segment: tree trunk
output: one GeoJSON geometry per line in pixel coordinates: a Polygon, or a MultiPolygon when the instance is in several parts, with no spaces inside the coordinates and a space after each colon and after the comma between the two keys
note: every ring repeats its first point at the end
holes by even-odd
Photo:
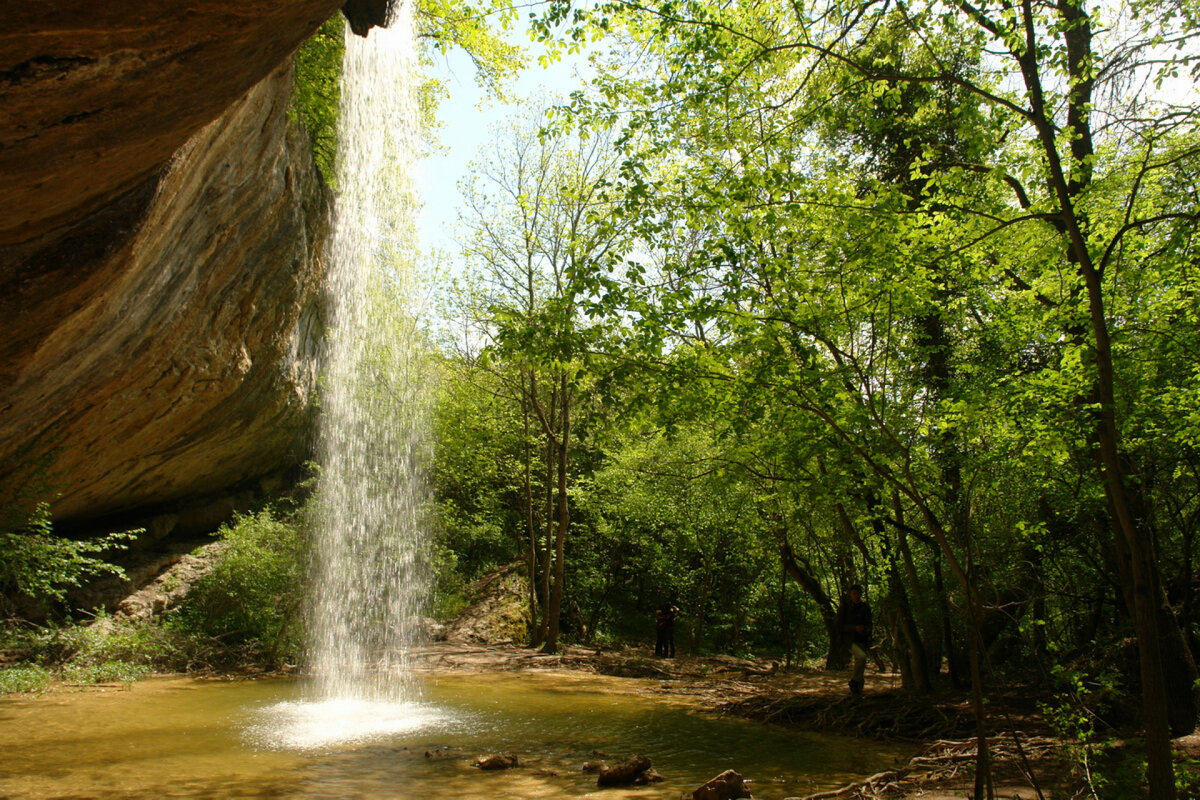
{"type": "Polygon", "coordinates": [[[893,553],[889,553],[888,579],[889,583],[889,603],[895,610],[901,635],[902,652],[898,654],[903,688],[918,693],[927,693],[932,690],[932,686],[925,648],[913,615],[912,608],[893,553]]]}
{"type": "Polygon", "coordinates": [[[555,454],[557,506],[557,524],[555,536],[553,591],[549,603],[547,638],[541,651],[548,653],[557,653],[564,590],[565,570],[565,546],[570,516],[567,489],[571,424],[570,419],[570,405],[566,373],[561,376],[560,429],[554,449],[555,454]]]}
{"type": "Polygon", "coordinates": [[[549,622],[552,588],[552,572],[553,568],[551,542],[553,541],[552,528],[554,522],[553,511],[553,443],[547,440],[544,465],[546,476],[544,499],[543,535],[540,555],[541,563],[541,612],[539,620],[539,632],[536,643],[545,645],[549,636],[549,622]]]}
{"type": "MultiPolygon", "coordinates": [[[[1172,640],[1173,615],[1163,613],[1164,598],[1152,541],[1133,505],[1135,501],[1122,460],[1120,434],[1116,411],[1114,371],[1101,268],[1094,262],[1089,248],[1086,216],[1078,210],[1074,201],[1089,188],[1094,151],[1090,126],[1090,106],[1094,79],[1090,19],[1077,0],[1059,0],[1057,10],[1064,23],[1061,32],[1066,48],[1066,69],[1072,88],[1067,107],[1067,123],[1073,133],[1070,143],[1071,159],[1077,167],[1065,168],[1059,151],[1058,132],[1047,109],[1037,49],[1029,48],[1013,53],[1021,67],[1030,102],[1031,118],[1046,160],[1048,187],[1059,205],[1059,232],[1064,238],[1067,257],[1083,278],[1086,293],[1098,407],[1096,414],[1097,463],[1114,523],[1119,577],[1130,609],[1139,646],[1148,788],[1155,800],[1173,800],[1176,795],[1170,744],[1170,721],[1164,640],[1172,640]]],[[[1194,728],[1196,711],[1194,689],[1172,702],[1187,703],[1194,728]]],[[[1023,20],[1028,35],[1035,35],[1033,15],[1027,8],[1023,20]]]]}
{"type": "Polygon", "coordinates": [[[521,402],[524,431],[523,462],[523,499],[525,507],[528,539],[527,571],[528,581],[528,599],[529,621],[528,638],[530,646],[538,646],[539,622],[537,588],[538,541],[532,487],[532,457],[529,438],[530,434],[529,416],[530,412],[527,401],[521,402]]]}
{"type": "Polygon", "coordinates": [[[836,626],[836,609],[811,567],[805,560],[798,558],[791,548],[785,531],[775,528],[775,534],[780,543],[781,562],[786,573],[791,576],[810,597],[819,609],[826,632],[829,644],[825,667],[829,671],[845,669],[849,658],[847,648],[843,646],[842,632],[836,626]]]}

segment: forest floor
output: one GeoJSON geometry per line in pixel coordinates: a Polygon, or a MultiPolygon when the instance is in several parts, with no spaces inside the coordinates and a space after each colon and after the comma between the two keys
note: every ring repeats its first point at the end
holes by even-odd
{"type": "MultiPolygon", "coordinates": [[[[845,674],[781,666],[778,662],[741,659],[729,656],[682,656],[671,659],[655,658],[647,648],[603,649],[568,646],[555,656],[512,645],[446,641],[432,644],[415,653],[418,668],[432,672],[573,671],[646,679],[646,694],[692,696],[712,714],[727,714],[816,731],[913,743],[915,757],[903,768],[873,775],[836,793],[823,793],[812,798],[960,800],[972,790],[975,755],[973,716],[965,693],[944,691],[920,699],[901,691],[898,674],[869,671],[863,697],[850,698],[845,674]]],[[[996,798],[1028,800],[1061,798],[1072,797],[1058,742],[1039,715],[1028,691],[990,692],[987,706],[995,730],[990,738],[996,798]]]]}

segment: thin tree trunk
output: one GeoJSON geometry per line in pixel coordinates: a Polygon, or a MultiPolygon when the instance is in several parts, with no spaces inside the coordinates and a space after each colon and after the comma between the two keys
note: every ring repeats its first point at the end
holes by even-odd
{"type": "Polygon", "coordinates": [[[522,400],[522,411],[524,439],[523,452],[523,490],[528,540],[527,571],[528,581],[528,600],[529,618],[528,639],[531,646],[537,646],[538,627],[537,577],[538,541],[532,489],[532,456],[529,438],[530,432],[528,403],[522,400]]]}
{"type": "Polygon", "coordinates": [[[567,489],[571,424],[569,389],[565,372],[561,377],[561,389],[560,416],[561,430],[556,448],[557,496],[557,528],[555,538],[555,563],[553,592],[550,599],[548,633],[542,652],[557,653],[565,577],[565,545],[570,517],[567,489]]]}
{"type": "Polygon", "coordinates": [[[543,531],[541,555],[541,614],[539,624],[538,644],[544,645],[548,640],[552,587],[552,573],[553,569],[551,544],[553,540],[552,529],[554,520],[553,513],[553,443],[548,439],[546,445],[544,466],[546,473],[544,499],[543,531]]]}

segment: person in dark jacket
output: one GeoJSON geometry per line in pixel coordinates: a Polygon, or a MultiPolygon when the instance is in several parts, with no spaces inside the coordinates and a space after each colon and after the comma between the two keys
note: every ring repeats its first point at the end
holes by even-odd
{"type": "Polygon", "coordinates": [[[666,602],[656,610],[656,656],[663,657],[675,657],[674,627],[675,620],[680,610],[672,603],[666,602]]]}
{"type": "Polygon", "coordinates": [[[852,677],[849,682],[850,693],[855,696],[861,695],[864,689],[865,667],[870,647],[872,630],[872,613],[869,606],[862,598],[863,591],[860,585],[856,584],[849,587],[848,596],[843,601],[837,612],[836,624],[843,637],[844,643],[849,646],[853,667],[852,677]]]}

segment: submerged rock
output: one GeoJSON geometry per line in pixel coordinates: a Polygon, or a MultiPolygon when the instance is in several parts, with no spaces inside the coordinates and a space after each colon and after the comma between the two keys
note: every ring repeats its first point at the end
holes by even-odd
{"type": "Polygon", "coordinates": [[[517,756],[507,753],[500,753],[480,756],[473,762],[473,766],[483,770],[499,770],[508,769],[520,766],[520,762],[517,756]]]}
{"type": "Polygon", "coordinates": [[[688,796],[693,800],[733,800],[737,798],[751,798],[752,796],[741,775],[733,770],[727,770],[696,789],[688,796]]]}
{"type": "Polygon", "coordinates": [[[446,745],[441,745],[430,748],[424,752],[424,758],[431,761],[438,760],[445,760],[451,758],[461,757],[461,753],[457,752],[457,748],[446,745]]]}
{"type": "Polygon", "coordinates": [[[618,763],[612,766],[607,766],[599,770],[597,781],[598,787],[609,787],[633,785],[643,785],[652,781],[662,779],[658,773],[652,770],[652,761],[647,757],[636,754],[630,754],[618,763]]]}

